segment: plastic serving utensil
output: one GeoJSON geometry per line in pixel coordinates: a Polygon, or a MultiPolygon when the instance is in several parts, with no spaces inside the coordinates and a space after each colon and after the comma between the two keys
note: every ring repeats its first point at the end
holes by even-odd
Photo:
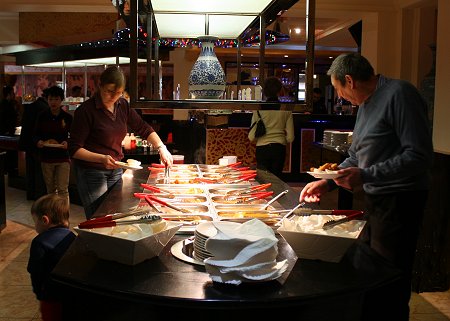
{"type": "Polygon", "coordinates": [[[286,190],[280,193],[269,201],[269,202],[261,207],[261,210],[263,210],[267,209],[270,205],[276,201],[281,197],[285,195],[285,194],[289,192],[289,190],[286,190]]]}
{"type": "Polygon", "coordinates": [[[340,219],[335,220],[331,220],[323,224],[322,228],[325,230],[326,230],[330,229],[338,225],[352,220],[360,216],[365,212],[362,211],[358,211],[345,217],[340,219]]]}
{"type": "Polygon", "coordinates": [[[267,184],[262,184],[254,186],[247,188],[228,191],[226,195],[242,195],[252,193],[256,191],[264,190],[271,186],[273,184],[269,183],[265,183],[267,184]]]}
{"type": "Polygon", "coordinates": [[[159,215],[147,215],[145,216],[138,218],[140,219],[128,220],[118,221],[114,220],[104,221],[87,222],[84,224],[80,224],[77,226],[81,229],[88,229],[106,227],[110,227],[120,225],[138,224],[141,223],[153,223],[159,221],[163,220],[162,219],[159,215]]]}
{"type": "Polygon", "coordinates": [[[159,199],[159,198],[149,195],[148,196],[147,194],[146,199],[148,198],[151,201],[153,201],[165,206],[169,207],[177,211],[184,213],[190,213],[192,212],[186,209],[182,208],[181,208],[169,203],[159,199]]]}

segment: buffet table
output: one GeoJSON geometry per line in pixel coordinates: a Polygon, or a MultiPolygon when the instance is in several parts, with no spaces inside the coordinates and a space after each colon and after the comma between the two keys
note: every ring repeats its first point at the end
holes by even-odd
{"type": "MultiPolygon", "coordinates": [[[[297,258],[289,245],[280,236],[279,243],[279,259],[289,259],[289,269],[275,281],[243,284],[238,286],[213,283],[203,266],[189,264],[172,256],[170,249],[173,244],[187,237],[186,235],[176,235],[159,256],[133,266],[102,260],[86,250],[78,237],[52,273],[52,281],[59,290],[64,306],[64,320],[174,320],[178,318],[185,320],[244,320],[253,319],[266,320],[295,312],[296,320],[361,320],[365,298],[371,291],[381,289],[398,280],[399,272],[386,264],[368,248],[361,244],[352,247],[340,263],[331,263],[297,258]]],[[[114,188],[97,212],[96,216],[127,210],[138,202],[131,194],[143,190],[138,184],[147,182],[148,170],[133,171],[133,176],[124,175],[123,182],[114,188]]],[[[259,171],[256,180],[260,183],[271,182],[275,194],[290,187],[270,173],[259,171]]],[[[291,208],[298,203],[298,193],[291,191],[278,201],[284,208],[291,208]]],[[[383,302],[376,302],[378,307],[383,302]]]]}

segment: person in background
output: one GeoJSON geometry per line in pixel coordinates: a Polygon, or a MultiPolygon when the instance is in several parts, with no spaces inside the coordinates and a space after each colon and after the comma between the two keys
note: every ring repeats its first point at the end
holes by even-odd
{"type": "Polygon", "coordinates": [[[51,193],[56,193],[64,197],[69,197],[68,189],[70,173],[70,160],[68,152],[68,139],[73,117],[68,113],[61,109],[61,105],[64,99],[64,90],[57,86],[52,86],[47,90],[49,108],[40,113],[37,119],[34,140],[40,152],[41,167],[48,195],[51,193]]]}
{"type": "Polygon", "coordinates": [[[78,86],[73,86],[71,89],[71,97],[83,97],[82,91],[82,87],[78,86]]]}
{"type": "Polygon", "coordinates": [[[69,142],[69,153],[74,161],[75,172],[77,179],[77,186],[87,219],[91,218],[104,198],[115,184],[121,181],[123,169],[115,163],[124,157],[121,144],[129,128],[134,134],[146,139],[159,152],[161,161],[170,167],[173,163],[172,156],[153,128],[144,121],[122,96],[126,86],[125,76],[117,66],[109,67],[101,74],[99,88],[93,97],[80,105],[75,111],[73,124],[71,130],[69,142]]]}
{"type": "Polygon", "coordinates": [[[15,99],[15,94],[13,86],[4,86],[2,91],[3,97],[0,103],[0,135],[13,136],[15,135],[15,132],[18,118],[17,103],[15,99]]]}
{"type": "Polygon", "coordinates": [[[43,92],[42,96],[32,103],[24,105],[24,109],[21,127],[22,125],[19,141],[19,150],[25,151],[26,171],[26,190],[27,200],[35,200],[46,194],[45,184],[43,178],[40,159],[38,153],[37,147],[33,138],[36,125],[36,120],[41,112],[49,108],[47,101],[47,97],[48,87],[43,92]]]}
{"type": "Polygon", "coordinates": [[[50,274],[63,255],[72,243],[76,236],[69,228],[69,214],[70,206],[68,200],[55,194],[49,194],[43,196],[34,202],[31,208],[31,214],[35,225],[35,229],[38,234],[32,241],[27,269],[30,275],[32,284],[33,291],[40,302],[41,317],[43,321],[57,321],[62,320],[62,307],[58,299],[59,294],[53,289],[50,280],[50,274]]]}
{"type": "Polygon", "coordinates": [[[300,193],[299,201],[318,202],[323,194],[337,186],[352,189],[362,184],[365,194],[367,223],[360,238],[388,262],[402,271],[402,279],[392,285],[389,292],[374,291],[366,295],[363,310],[363,320],[378,320],[387,319],[400,321],[409,319],[409,303],[411,292],[411,279],[415,252],[430,183],[433,149],[430,129],[427,114],[427,106],[417,89],[407,81],[391,79],[381,75],[375,75],[374,70],[367,59],[357,53],[339,55],[333,62],[327,73],[331,78],[331,82],[339,96],[349,101],[354,105],[360,105],[353,133],[353,141],[348,151],[349,155],[339,166],[338,172],[341,176],[333,180],[319,180],[307,184],[300,193]]]}
{"type": "MultiPolygon", "coordinates": [[[[281,81],[276,77],[268,77],[265,81],[263,88],[263,93],[266,98],[266,102],[273,102],[273,104],[263,105],[259,113],[266,128],[266,134],[258,138],[255,137],[256,125],[251,128],[248,135],[250,141],[256,141],[256,161],[258,169],[270,171],[277,176],[281,175],[284,166],[286,155],[286,145],[294,140],[294,128],[292,111],[281,111],[278,96],[283,87],[281,81]]],[[[254,124],[259,120],[258,112],[253,112],[251,123],[254,124]]]]}
{"type": "Polygon", "coordinates": [[[320,88],[316,87],[314,88],[313,89],[313,114],[327,114],[327,109],[325,105],[325,101],[322,95],[322,92],[320,88]]]}

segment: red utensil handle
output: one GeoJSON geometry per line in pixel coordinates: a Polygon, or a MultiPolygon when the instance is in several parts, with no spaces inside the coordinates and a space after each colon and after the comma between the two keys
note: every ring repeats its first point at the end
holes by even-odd
{"type": "Polygon", "coordinates": [[[255,173],[251,174],[248,174],[239,176],[239,180],[240,179],[248,180],[256,177],[258,175],[255,173]]]}
{"type": "Polygon", "coordinates": [[[104,221],[90,222],[83,222],[86,224],[81,224],[81,223],[77,226],[81,229],[89,229],[94,228],[109,227],[116,226],[116,222],[112,220],[108,221],[104,221]]]}
{"type": "Polygon", "coordinates": [[[202,178],[196,177],[198,178],[194,178],[195,183],[196,182],[200,182],[204,183],[213,184],[217,183],[217,180],[212,179],[202,178]]]}
{"type": "Polygon", "coordinates": [[[226,166],[230,167],[234,167],[242,164],[242,162],[238,162],[234,163],[226,165],[226,166]]]}
{"type": "Polygon", "coordinates": [[[140,193],[136,192],[132,195],[134,195],[134,197],[142,199],[145,198],[146,195],[150,195],[147,193],[140,193]]]}
{"type": "Polygon", "coordinates": [[[358,210],[332,210],[331,213],[333,215],[344,215],[348,217],[355,217],[363,214],[365,212],[358,210]]]}
{"type": "Polygon", "coordinates": [[[165,164],[151,163],[151,167],[160,168],[165,168],[166,165],[165,164]]]}
{"type": "Polygon", "coordinates": [[[265,184],[258,185],[256,186],[250,188],[255,191],[256,190],[263,190],[271,186],[271,183],[267,183],[265,184]]]}
{"type": "Polygon", "coordinates": [[[154,192],[160,192],[160,189],[154,186],[148,184],[142,183],[139,185],[145,189],[150,190],[154,192]]]}
{"type": "Polygon", "coordinates": [[[150,195],[146,195],[148,196],[145,196],[145,199],[148,203],[148,200],[156,202],[161,204],[162,205],[170,207],[170,205],[164,201],[150,195]]]}
{"type": "Polygon", "coordinates": [[[247,167],[234,167],[235,170],[244,171],[248,170],[249,169],[248,165],[247,167]]]}
{"type": "Polygon", "coordinates": [[[264,191],[262,192],[255,192],[250,194],[250,196],[261,196],[265,197],[269,196],[273,194],[273,191],[264,191]]]}
{"type": "MultiPolygon", "coordinates": [[[[254,196],[257,197],[259,199],[265,198],[269,196],[273,195],[273,191],[268,191],[270,192],[266,192],[256,193],[254,194],[258,194],[254,196]]],[[[253,193],[252,195],[254,195],[253,193]]]]}

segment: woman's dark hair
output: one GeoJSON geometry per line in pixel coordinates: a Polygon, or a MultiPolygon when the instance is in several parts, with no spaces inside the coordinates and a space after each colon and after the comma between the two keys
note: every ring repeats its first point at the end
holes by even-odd
{"type": "Polygon", "coordinates": [[[266,98],[267,99],[271,99],[276,98],[276,100],[278,99],[278,95],[280,92],[283,86],[279,78],[275,77],[267,77],[264,83],[263,89],[263,93],[266,98]]]}
{"type": "Polygon", "coordinates": [[[64,92],[64,91],[61,87],[57,86],[51,86],[45,91],[44,89],[44,92],[47,96],[47,98],[51,96],[52,97],[60,97],[62,101],[63,101],[65,97],[64,92]]]}
{"type": "Polygon", "coordinates": [[[125,77],[122,71],[116,66],[112,66],[107,68],[103,71],[103,72],[100,77],[100,86],[102,86],[108,84],[114,84],[116,88],[125,88],[126,86],[126,82],[125,77]]]}
{"type": "Polygon", "coordinates": [[[355,53],[350,53],[348,54],[341,54],[335,59],[327,72],[327,76],[333,76],[336,80],[340,81],[342,85],[345,85],[345,76],[350,75],[354,80],[365,81],[369,80],[374,74],[374,70],[369,61],[364,57],[359,54],[355,53]]]}
{"type": "Polygon", "coordinates": [[[31,213],[35,215],[39,218],[43,217],[45,215],[48,217],[51,224],[69,227],[69,219],[70,205],[67,197],[62,197],[56,194],[48,194],[41,197],[33,203],[31,209],[31,213]]]}

